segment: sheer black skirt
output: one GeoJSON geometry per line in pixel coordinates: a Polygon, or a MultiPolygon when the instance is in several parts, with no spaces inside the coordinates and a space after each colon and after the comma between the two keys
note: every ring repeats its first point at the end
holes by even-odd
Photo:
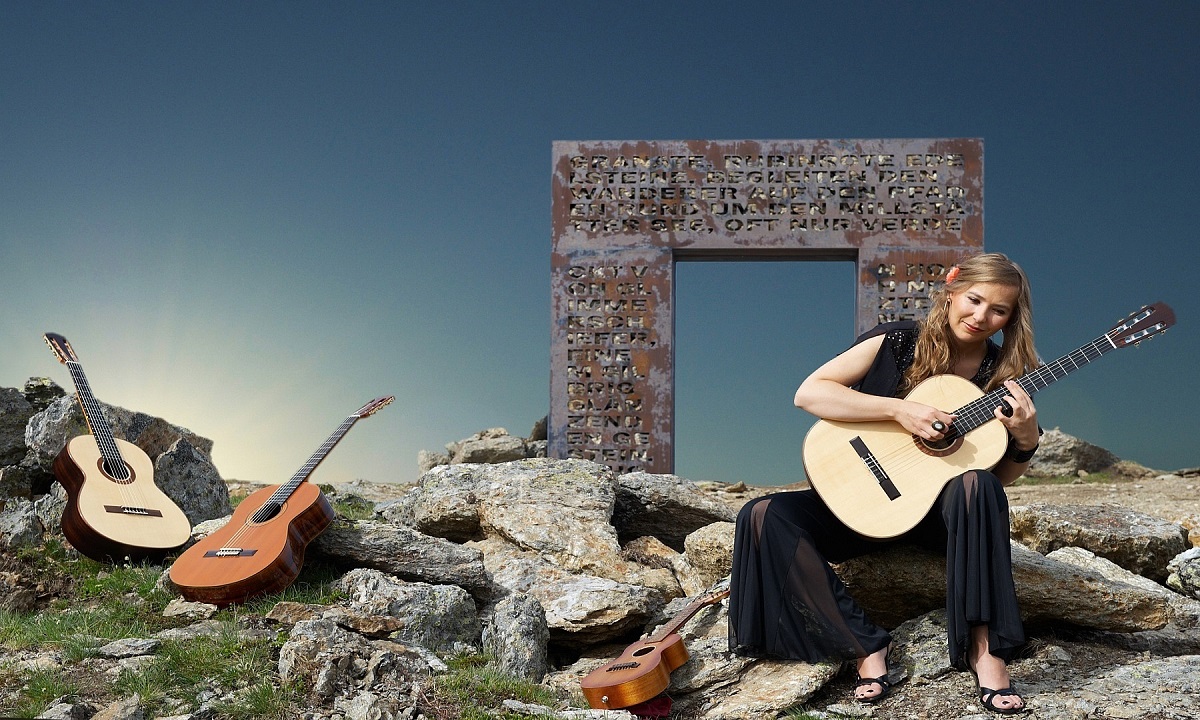
{"type": "Polygon", "coordinates": [[[955,666],[964,667],[971,626],[988,624],[990,652],[1007,661],[1025,641],[1012,578],[1007,497],[999,480],[988,471],[970,471],[948,483],[931,511],[911,532],[883,543],[860,535],[843,525],[812,490],[772,494],[752,501],[743,506],[737,518],[729,606],[729,645],[732,653],[819,662],[863,657],[887,646],[892,639],[886,630],[871,623],[828,564],[837,563],[906,541],[934,549],[944,547],[946,555],[946,609],[950,660],[955,666]]]}

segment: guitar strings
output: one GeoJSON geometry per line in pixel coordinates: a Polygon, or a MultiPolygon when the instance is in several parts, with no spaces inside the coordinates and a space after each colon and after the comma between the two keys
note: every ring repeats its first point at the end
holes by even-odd
{"type": "Polygon", "coordinates": [[[111,427],[93,394],[79,361],[67,360],[67,365],[77,390],[77,398],[84,412],[85,420],[92,432],[92,436],[103,459],[102,464],[104,472],[114,479],[123,505],[127,507],[145,507],[145,501],[140,489],[135,487],[135,483],[128,482],[132,477],[115,441],[111,427]]]}
{"type": "MultiPolygon", "coordinates": [[[[1017,383],[1031,395],[1098,358],[1106,352],[1117,347],[1107,333],[1088,344],[1017,379],[1017,383]]],[[[968,403],[952,413],[957,416],[954,427],[958,436],[963,436],[994,418],[994,409],[1001,405],[1000,400],[1007,392],[1006,388],[1000,387],[968,403]]],[[[871,469],[877,467],[881,470],[906,471],[921,465],[927,456],[915,443],[904,443],[891,450],[872,455],[871,469]]]]}
{"type": "Polygon", "coordinates": [[[281,508],[295,491],[325,458],[335,445],[340,441],[359,418],[359,415],[349,415],[300,468],[287,483],[279,486],[263,504],[247,517],[246,521],[222,544],[227,547],[235,547],[246,534],[250,532],[255,523],[262,523],[274,514],[272,511],[262,512],[273,504],[281,508]]]}

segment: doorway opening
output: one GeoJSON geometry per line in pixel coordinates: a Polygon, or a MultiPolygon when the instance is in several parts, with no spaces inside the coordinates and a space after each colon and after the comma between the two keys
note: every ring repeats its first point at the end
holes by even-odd
{"type": "Polygon", "coordinates": [[[675,475],[693,481],[739,482],[760,486],[779,486],[805,481],[801,453],[803,439],[815,418],[792,405],[796,387],[812,370],[849,346],[855,337],[855,261],[699,260],[677,258],[675,270],[675,402],[674,441],[675,475]]]}

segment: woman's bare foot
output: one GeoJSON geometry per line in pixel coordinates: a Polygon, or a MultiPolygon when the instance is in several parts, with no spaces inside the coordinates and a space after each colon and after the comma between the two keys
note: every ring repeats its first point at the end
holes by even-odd
{"type": "Polygon", "coordinates": [[[888,673],[887,662],[888,646],[867,656],[857,659],[857,669],[859,681],[854,690],[854,699],[864,702],[872,702],[887,692],[888,685],[874,680],[881,678],[886,679],[888,673]]]}
{"type": "MultiPolygon", "coordinates": [[[[989,651],[988,627],[983,625],[973,627],[971,633],[972,641],[968,656],[968,663],[976,675],[979,687],[991,690],[1011,689],[1011,679],[1004,660],[993,655],[989,651]]],[[[1004,714],[1018,712],[1024,708],[1024,700],[1014,692],[994,694],[983,702],[988,709],[1004,714]]]]}

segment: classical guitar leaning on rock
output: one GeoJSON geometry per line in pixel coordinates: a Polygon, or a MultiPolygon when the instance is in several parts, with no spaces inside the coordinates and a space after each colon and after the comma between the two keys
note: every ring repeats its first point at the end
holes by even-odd
{"type": "Polygon", "coordinates": [[[111,428],[91,390],[75,352],[64,336],[46,332],[44,339],[60,362],[68,367],[77,390],[77,397],[91,434],[78,436],[70,440],[53,461],[52,472],[67,492],[68,500],[61,521],[64,536],[83,555],[99,561],[158,559],[187,542],[191,532],[190,521],[179,507],[154,484],[152,463],[146,453],[136,445],[115,437],[111,428]]]}

